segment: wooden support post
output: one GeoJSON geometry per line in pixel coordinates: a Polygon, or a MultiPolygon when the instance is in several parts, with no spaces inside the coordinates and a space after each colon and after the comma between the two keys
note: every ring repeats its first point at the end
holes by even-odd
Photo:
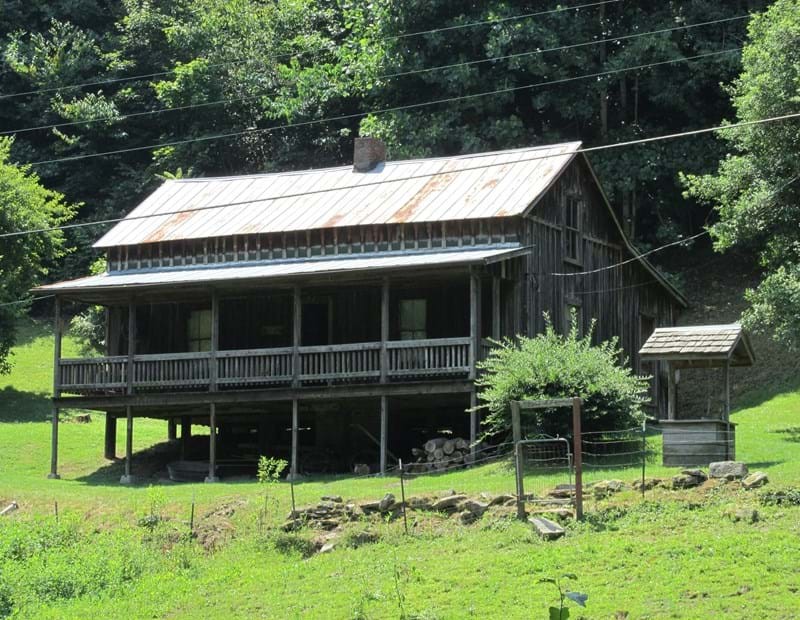
{"type": "Polygon", "coordinates": [[[480,280],[476,274],[472,272],[470,274],[470,351],[469,356],[470,368],[469,379],[474,380],[476,376],[476,362],[479,358],[480,342],[480,280]]]}
{"type": "Polygon", "coordinates": [[[209,403],[209,425],[210,429],[209,436],[209,470],[208,475],[205,479],[206,484],[220,481],[216,474],[216,465],[217,467],[216,454],[217,424],[216,417],[216,403],[209,403]]]}
{"type": "Polygon", "coordinates": [[[476,458],[477,445],[478,425],[479,420],[478,413],[476,409],[478,403],[477,400],[477,393],[474,388],[470,393],[470,453],[473,463],[476,458]]]}
{"type": "Polygon", "coordinates": [[[290,473],[292,480],[296,480],[298,475],[298,444],[299,410],[298,400],[293,398],[292,403],[291,452],[291,462],[290,473]]]}
{"type": "Polygon", "coordinates": [[[173,418],[167,418],[167,437],[168,441],[173,441],[177,439],[177,421],[173,418]]]}
{"type": "Polygon", "coordinates": [[[300,287],[297,284],[293,289],[293,362],[293,387],[299,387],[300,382],[299,378],[300,374],[300,362],[299,347],[301,346],[302,322],[302,303],[300,287]]]}
{"type": "Polygon", "coordinates": [[[105,418],[104,457],[109,460],[116,460],[116,452],[117,418],[112,414],[107,412],[105,418]]]}
{"type": "Polygon", "coordinates": [[[126,451],[124,473],[120,480],[120,484],[133,484],[132,467],[133,437],[133,422],[132,407],[127,405],[126,410],[126,451]]]}
{"type": "Polygon", "coordinates": [[[724,418],[726,422],[725,452],[726,456],[726,460],[733,460],[735,457],[735,449],[730,420],[730,361],[726,360],[723,370],[724,394],[724,418]]]}
{"type": "Polygon", "coordinates": [[[387,466],[388,432],[388,397],[384,395],[380,397],[380,473],[385,475],[387,466]]]}
{"type": "Polygon", "coordinates": [[[388,381],[389,365],[387,342],[389,339],[389,316],[390,302],[389,279],[384,279],[382,284],[381,293],[381,343],[380,376],[382,384],[388,381]]]}
{"type": "Polygon", "coordinates": [[[510,406],[512,421],[512,434],[514,445],[515,469],[516,486],[517,508],[517,517],[521,520],[525,520],[524,482],[524,467],[521,442],[522,438],[521,425],[521,409],[518,401],[512,401],[510,406]]]}
{"type": "Polygon", "coordinates": [[[129,304],[128,325],[128,349],[127,372],[127,394],[133,394],[134,390],[134,360],[136,341],[136,307],[132,300],[129,304]]]}
{"type": "Polygon", "coordinates": [[[182,416],[181,419],[180,453],[181,459],[187,459],[189,444],[191,437],[191,417],[187,416],[182,416]]]}
{"type": "Polygon", "coordinates": [[[582,443],[581,414],[582,404],[581,399],[576,397],[572,399],[573,429],[573,464],[575,476],[575,516],[577,520],[581,520],[583,516],[582,459],[582,443]]]}
{"type": "Polygon", "coordinates": [[[495,275],[492,280],[492,338],[496,340],[500,339],[502,335],[501,328],[501,279],[495,275]]]}
{"type": "Polygon", "coordinates": [[[212,392],[217,391],[218,373],[218,368],[217,353],[219,349],[219,293],[213,289],[211,303],[212,318],[211,347],[211,355],[209,373],[209,387],[212,392]]]}
{"type": "Polygon", "coordinates": [[[675,378],[675,369],[672,363],[667,363],[668,385],[668,407],[667,416],[669,420],[676,420],[677,392],[675,378]]]}
{"type": "Polygon", "coordinates": [[[512,421],[512,437],[515,444],[522,440],[520,406],[518,401],[512,401],[510,406],[512,421]]]}
{"type": "MultiPolygon", "coordinates": [[[[54,306],[54,364],[53,387],[53,397],[56,398],[60,396],[60,364],[62,340],[61,307],[60,298],[56,296],[54,306]]],[[[51,431],[51,462],[50,471],[47,477],[50,479],[59,479],[58,468],[58,437],[59,411],[58,407],[53,406],[52,410],[51,431]]]]}

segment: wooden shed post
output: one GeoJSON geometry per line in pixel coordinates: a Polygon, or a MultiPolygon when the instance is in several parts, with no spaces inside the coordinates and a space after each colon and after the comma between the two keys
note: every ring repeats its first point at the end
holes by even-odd
{"type": "Polygon", "coordinates": [[[220,481],[216,474],[216,447],[217,431],[216,408],[216,404],[212,402],[209,406],[209,470],[208,475],[205,479],[206,484],[220,481]]]}
{"type": "Polygon", "coordinates": [[[168,441],[173,441],[177,439],[177,420],[171,417],[167,419],[167,437],[168,441]]]}
{"type": "Polygon", "coordinates": [[[480,344],[480,301],[481,295],[480,291],[481,283],[477,274],[471,270],[470,275],[470,346],[469,358],[470,370],[469,378],[473,381],[476,377],[476,362],[479,358],[480,344]]]}
{"type": "MultiPolygon", "coordinates": [[[[60,397],[60,364],[62,340],[61,309],[60,298],[56,296],[54,306],[54,364],[53,387],[53,399],[60,397]]],[[[52,408],[51,433],[51,460],[50,471],[47,477],[50,479],[59,479],[58,468],[58,442],[59,408],[54,404],[52,408]]]]}
{"type": "Polygon", "coordinates": [[[677,392],[675,378],[675,369],[672,362],[667,362],[668,386],[668,414],[667,416],[669,420],[676,420],[676,408],[677,392]]]}
{"type": "Polygon", "coordinates": [[[726,359],[723,369],[724,393],[724,415],[726,424],[725,437],[725,450],[726,460],[731,460],[735,458],[735,449],[734,440],[732,436],[732,429],[730,421],[730,359],[726,359]]]}
{"type": "Polygon", "coordinates": [[[293,289],[293,355],[292,359],[293,375],[293,387],[299,387],[300,381],[300,358],[299,347],[301,346],[302,322],[302,306],[301,291],[299,285],[295,285],[293,289]]]}
{"type": "Polygon", "coordinates": [[[492,338],[498,341],[501,337],[501,279],[495,275],[492,279],[492,338]]]}
{"type": "Polygon", "coordinates": [[[298,444],[299,408],[297,399],[292,399],[292,416],[291,439],[291,457],[290,474],[293,480],[297,480],[298,470],[298,444]]]}
{"type": "Polygon", "coordinates": [[[106,412],[105,419],[104,454],[104,458],[111,460],[116,460],[116,448],[117,418],[109,412],[106,412]]]}
{"type": "Polygon", "coordinates": [[[210,391],[217,391],[218,373],[218,368],[217,353],[219,349],[219,292],[213,289],[211,300],[212,327],[211,336],[211,355],[209,373],[209,377],[210,391]]]}
{"type": "Polygon", "coordinates": [[[389,281],[387,277],[383,279],[381,291],[381,328],[380,330],[381,336],[380,378],[382,383],[386,383],[388,379],[389,365],[387,342],[389,339],[389,322],[390,298],[389,281]]]}
{"type": "Polygon", "coordinates": [[[120,480],[121,484],[133,484],[132,467],[133,435],[133,421],[132,408],[129,404],[126,408],[126,451],[124,469],[124,473],[120,480]]]}
{"type": "Polygon", "coordinates": [[[385,394],[380,397],[380,473],[385,474],[387,466],[388,430],[388,398],[385,394]]]}

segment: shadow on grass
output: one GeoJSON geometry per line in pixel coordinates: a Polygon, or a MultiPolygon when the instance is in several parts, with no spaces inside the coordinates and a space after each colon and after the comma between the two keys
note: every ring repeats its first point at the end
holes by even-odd
{"type": "Polygon", "coordinates": [[[774,433],[784,435],[783,440],[795,443],[800,443],[800,426],[795,426],[793,427],[788,427],[771,431],[774,433]]]}
{"type": "Polygon", "coordinates": [[[8,386],[0,390],[0,422],[8,423],[19,422],[44,422],[50,420],[52,410],[51,399],[45,394],[20,391],[8,386]]]}
{"type": "MultiPolygon", "coordinates": [[[[178,459],[179,453],[179,447],[177,442],[164,441],[132,454],[131,471],[137,482],[144,484],[174,484],[165,480],[165,472],[167,463],[178,459]]],[[[91,485],[119,485],[120,478],[124,473],[124,459],[117,459],[106,464],[87,475],[77,478],[78,481],[91,485]]]]}

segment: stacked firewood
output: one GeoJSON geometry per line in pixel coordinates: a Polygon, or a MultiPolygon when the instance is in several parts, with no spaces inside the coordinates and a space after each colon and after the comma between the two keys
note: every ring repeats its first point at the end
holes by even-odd
{"type": "Polygon", "coordinates": [[[467,464],[471,461],[470,442],[462,438],[437,437],[429,440],[420,448],[412,448],[412,454],[416,460],[405,468],[411,473],[422,473],[436,471],[442,471],[467,464]]]}

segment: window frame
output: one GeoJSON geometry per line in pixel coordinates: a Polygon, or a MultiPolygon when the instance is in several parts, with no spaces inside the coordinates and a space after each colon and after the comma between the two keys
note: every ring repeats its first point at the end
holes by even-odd
{"type": "MultiPolygon", "coordinates": [[[[427,327],[427,298],[423,297],[417,297],[413,298],[399,299],[398,316],[398,323],[400,340],[424,340],[428,338],[427,327]],[[412,326],[404,325],[404,318],[409,317],[404,312],[404,308],[410,307],[407,304],[421,304],[422,312],[422,316],[412,316],[413,322],[412,326]],[[418,321],[421,318],[421,328],[418,321]]],[[[414,310],[414,315],[419,311],[414,310]]]]}
{"type": "Polygon", "coordinates": [[[212,350],[213,318],[211,309],[205,308],[190,310],[187,320],[186,326],[187,334],[187,352],[194,353],[208,352],[212,350]],[[197,319],[197,334],[192,334],[193,326],[193,319],[197,319]],[[208,316],[207,320],[208,336],[206,337],[202,328],[205,326],[206,319],[202,318],[208,316]],[[207,348],[203,348],[203,343],[207,343],[207,348]]]}
{"type": "Polygon", "coordinates": [[[562,234],[562,248],[564,261],[571,264],[583,266],[583,229],[584,201],[580,195],[572,193],[568,193],[565,198],[565,202],[563,211],[562,234]],[[575,205],[575,221],[570,223],[570,213],[572,205],[575,205]],[[574,240],[575,248],[575,255],[570,255],[570,240],[574,240]]]}

